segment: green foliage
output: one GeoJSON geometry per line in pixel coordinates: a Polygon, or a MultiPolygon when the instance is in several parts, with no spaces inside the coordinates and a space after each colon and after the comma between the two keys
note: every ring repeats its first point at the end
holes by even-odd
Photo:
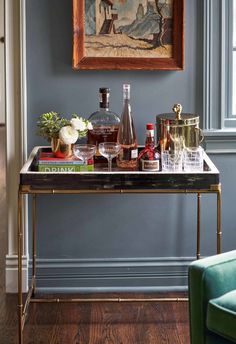
{"type": "Polygon", "coordinates": [[[70,121],[62,117],[60,117],[58,113],[51,111],[52,112],[45,113],[41,115],[40,116],[38,121],[37,122],[38,131],[38,135],[43,137],[49,141],[50,142],[52,138],[58,138],[59,132],[61,128],[67,125],[70,125],[70,121]]]}

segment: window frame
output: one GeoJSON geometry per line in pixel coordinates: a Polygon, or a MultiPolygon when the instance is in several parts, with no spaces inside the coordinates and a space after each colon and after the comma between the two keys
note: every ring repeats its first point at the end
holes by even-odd
{"type": "MultiPolygon", "coordinates": [[[[228,0],[223,8],[224,14],[222,11],[222,36],[226,38],[222,40],[222,50],[225,55],[225,100],[226,98],[225,107],[225,118],[223,118],[225,127],[236,127],[236,114],[233,114],[233,108],[232,104],[233,96],[233,49],[234,51],[233,42],[233,0],[228,0]],[[227,22],[226,18],[230,18],[227,22]]],[[[224,68],[224,66],[221,67],[224,68]]]]}
{"type": "MultiPolygon", "coordinates": [[[[236,80],[234,80],[235,84],[233,86],[233,73],[234,71],[236,75],[236,71],[233,70],[233,56],[234,52],[236,54],[236,13],[236,0],[232,0],[232,10],[230,14],[230,19],[232,16],[232,19],[230,21],[232,26],[231,31],[231,35],[232,51],[232,59],[231,64],[232,68],[231,71],[228,72],[232,73],[228,76],[231,78],[230,81],[232,86],[230,95],[232,100],[231,105],[231,113],[234,118],[236,118],[236,105],[234,110],[235,112],[234,114],[233,111],[233,96],[234,86],[235,88],[235,96],[236,98],[236,80]],[[234,36],[235,33],[235,38],[234,36]],[[235,5],[235,9],[234,7],[235,5]],[[235,18],[234,16],[235,14],[235,18]]],[[[236,103],[236,99],[235,98],[235,103],[236,103]]],[[[235,64],[235,68],[236,70],[236,66],[235,64]]]]}
{"type": "Polygon", "coordinates": [[[208,153],[236,153],[236,116],[232,114],[232,64],[233,55],[230,51],[233,45],[233,0],[204,0],[203,16],[204,20],[203,27],[203,40],[204,44],[203,53],[204,62],[203,73],[203,126],[205,137],[205,148],[208,153]]]}

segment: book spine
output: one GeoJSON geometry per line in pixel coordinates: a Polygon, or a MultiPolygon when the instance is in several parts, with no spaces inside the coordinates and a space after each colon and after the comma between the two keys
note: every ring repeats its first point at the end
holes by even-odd
{"type": "Polygon", "coordinates": [[[79,165],[81,166],[75,165],[39,165],[38,167],[38,171],[41,172],[87,172],[94,171],[94,165],[79,165]]]}
{"type": "Polygon", "coordinates": [[[39,160],[38,163],[38,165],[54,165],[58,166],[56,165],[62,166],[66,165],[67,166],[72,166],[77,165],[75,166],[79,165],[78,166],[84,165],[84,162],[82,161],[57,161],[43,160],[39,160]]]}

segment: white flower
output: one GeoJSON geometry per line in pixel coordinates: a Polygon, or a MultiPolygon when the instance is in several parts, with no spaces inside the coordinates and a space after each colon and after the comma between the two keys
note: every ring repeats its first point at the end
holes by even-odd
{"type": "Polygon", "coordinates": [[[92,130],[93,128],[92,123],[88,121],[87,124],[87,128],[88,130],[92,130]]]}
{"type": "Polygon", "coordinates": [[[82,131],[86,130],[87,128],[86,129],[86,124],[82,118],[78,117],[74,118],[72,118],[70,122],[72,126],[75,130],[82,131]]]}
{"type": "Polygon", "coordinates": [[[79,135],[78,131],[71,126],[65,126],[61,128],[59,132],[59,138],[66,144],[72,144],[76,142],[79,136],[79,135]]]}

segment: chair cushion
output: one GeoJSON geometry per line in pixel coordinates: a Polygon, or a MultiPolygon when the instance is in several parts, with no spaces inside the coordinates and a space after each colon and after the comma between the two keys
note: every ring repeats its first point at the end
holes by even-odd
{"type": "Polygon", "coordinates": [[[236,290],[233,290],[217,298],[210,300],[208,304],[207,311],[207,328],[211,331],[235,343],[236,343],[236,290]]]}

